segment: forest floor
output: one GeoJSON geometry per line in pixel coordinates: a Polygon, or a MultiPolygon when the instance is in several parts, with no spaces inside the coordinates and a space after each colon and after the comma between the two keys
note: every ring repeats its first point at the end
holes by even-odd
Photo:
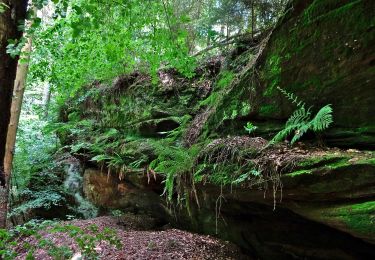
{"type": "MultiPolygon", "coordinates": [[[[159,230],[143,230],[149,229],[149,225],[147,217],[129,215],[120,217],[104,216],[86,220],[76,220],[64,222],[60,224],[69,224],[80,227],[84,230],[88,230],[91,225],[96,225],[100,231],[107,227],[115,230],[122,246],[122,249],[117,249],[106,241],[100,242],[96,245],[95,249],[100,259],[204,259],[246,259],[236,245],[208,236],[195,234],[184,231],[166,227],[159,230]]],[[[55,233],[40,231],[41,237],[51,242],[59,247],[65,246],[70,248],[74,254],[73,259],[80,259],[81,253],[76,241],[66,233],[55,233]]],[[[22,244],[32,244],[37,245],[40,240],[32,236],[21,239],[16,247],[17,259],[25,259],[28,252],[22,244]]],[[[43,249],[39,248],[34,251],[34,259],[54,259],[43,249]]]]}

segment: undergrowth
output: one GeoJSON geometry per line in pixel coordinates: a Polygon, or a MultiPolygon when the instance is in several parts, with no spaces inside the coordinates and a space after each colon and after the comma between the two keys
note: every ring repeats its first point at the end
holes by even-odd
{"type": "Polygon", "coordinates": [[[0,253],[1,259],[9,260],[14,259],[22,252],[27,252],[26,259],[35,259],[34,255],[37,249],[42,249],[47,252],[48,255],[54,259],[69,259],[73,257],[73,252],[71,248],[65,245],[61,246],[57,245],[49,239],[44,236],[47,234],[52,234],[56,233],[61,234],[66,234],[75,241],[82,255],[86,259],[99,259],[99,255],[95,249],[97,245],[105,241],[118,249],[122,247],[121,243],[114,230],[107,228],[101,230],[95,225],[91,225],[86,228],[82,228],[74,225],[68,224],[64,225],[54,221],[40,221],[32,220],[22,225],[17,226],[9,230],[0,229],[0,253]]]}

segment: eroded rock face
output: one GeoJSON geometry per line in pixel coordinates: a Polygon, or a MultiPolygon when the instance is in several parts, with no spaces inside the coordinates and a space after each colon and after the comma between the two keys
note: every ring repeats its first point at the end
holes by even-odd
{"type": "Polygon", "coordinates": [[[329,259],[362,259],[375,257],[375,178],[375,156],[372,152],[342,151],[333,149],[328,151],[317,151],[312,154],[302,149],[300,154],[306,154],[305,158],[297,163],[293,172],[281,174],[282,189],[277,190],[274,198],[272,182],[265,190],[264,186],[254,187],[249,187],[245,181],[241,185],[221,188],[211,184],[196,184],[200,208],[192,198],[188,208],[179,213],[176,224],[200,232],[211,234],[216,234],[220,237],[234,242],[244,248],[249,255],[269,259],[283,258],[287,257],[329,259]]]}
{"type": "Polygon", "coordinates": [[[298,257],[296,258],[343,259],[369,259],[375,257],[375,202],[375,156],[373,152],[362,152],[355,150],[344,151],[337,149],[318,149],[295,147],[293,148],[275,148],[278,156],[288,155],[283,159],[279,159],[280,167],[290,162],[285,161],[293,155],[296,161],[292,171],[284,172],[281,176],[282,188],[273,195],[272,182],[266,190],[263,185],[250,187],[246,181],[238,185],[220,187],[209,183],[199,183],[195,187],[199,201],[199,208],[192,194],[185,198],[185,205],[165,212],[165,200],[159,196],[163,186],[159,179],[150,179],[142,172],[133,172],[125,175],[125,179],[120,181],[118,175],[87,168],[84,175],[84,193],[95,205],[109,209],[118,208],[137,213],[147,213],[164,220],[168,220],[175,225],[201,233],[214,234],[223,239],[231,241],[242,247],[247,254],[256,258],[260,256],[268,259],[298,257]]]}
{"type": "Polygon", "coordinates": [[[147,177],[143,172],[131,172],[125,173],[124,179],[120,180],[118,174],[114,173],[110,174],[97,169],[90,168],[85,170],[83,179],[83,190],[86,197],[89,200],[95,205],[104,209],[122,209],[129,212],[140,213],[152,213],[153,216],[158,217],[164,217],[164,202],[160,195],[160,180],[151,176],[147,177]]]}
{"type": "Polygon", "coordinates": [[[226,115],[230,115],[243,109],[243,104],[250,104],[251,110],[243,122],[243,114],[227,121],[222,127],[222,131],[232,132],[241,128],[246,121],[250,120],[258,126],[261,133],[265,136],[272,136],[272,132],[279,130],[296,107],[276,88],[279,87],[296,95],[315,111],[327,104],[332,104],[334,120],[334,125],[326,134],[327,143],[343,147],[361,147],[374,149],[375,145],[375,97],[375,18],[374,14],[375,2],[370,0],[349,1],[299,0],[293,0],[290,5],[287,13],[272,32],[257,67],[259,74],[259,83],[254,84],[252,69],[246,73],[226,97],[219,108],[216,117],[213,121],[218,121],[226,115]]]}

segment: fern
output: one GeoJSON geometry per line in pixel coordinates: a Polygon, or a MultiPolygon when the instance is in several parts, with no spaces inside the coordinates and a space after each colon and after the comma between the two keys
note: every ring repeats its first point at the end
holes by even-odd
{"type": "Polygon", "coordinates": [[[308,122],[311,116],[310,108],[309,110],[307,110],[303,107],[296,110],[295,110],[286,123],[286,126],[291,126],[296,125],[302,122],[308,122]]]}
{"type": "Polygon", "coordinates": [[[299,100],[299,99],[294,93],[290,93],[283,89],[278,86],[277,89],[285,96],[294,104],[296,104],[296,106],[300,108],[304,108],[305,107],[305,103],[303,101],[299,100]]]}
{"type": "Polygon", "coordinates": [[[329,127],[333,122],[332,111],[333,113],[332,107],[329,105],[327,105],[322,108],[319,111],[311,122],[312,124],[312,129],[315,131],[321,131],[329,127]]]}
{"type": "Polygon", "coordinates": [[[165,185],[164,194],[166,194],[169,201],[171,202],[174,191],[174,187],[175,179],[177,176],[190,171],[194,168],[195,161],[198,154],[199,150],[197,146],[193,146],[188,149],[187,148],[171,146],[163,143],[159,143],[155,142],[154,145],[156,151],[158,155],[158,157],[150,163],[150,168],[156,171],[165,175],[165,185]]]}
{"type": "Polygon", "coordinates": [[[311,123],[309,122],[308,122],[304,124],[303,123],[296,126],[296,130],[294,135],[291,141],[291,144],[293,144],[301,138],[311,127],[311,123]]]}
{"type": "Polygon", "coordinates": [[[331,105],[327,105],[321,108],[315,116],[315,117],[311,119],[312,115],[310,109],[305,110],[305,103],[298,98],[295,94],[287,92],[279,87],[278,88],[281,92],[298,107],[293,113],[287,121],[284,128],[276,134],[270,142],[270,144],[276,143],[281,141],[292,134],[294,134],[290,144],[293,144],[299,140],[304,134],[310,130],[312,130],[315,132],[319,132],[324,130],[328,128],[333,122],[332,112],[333,112],[331,105]]]}

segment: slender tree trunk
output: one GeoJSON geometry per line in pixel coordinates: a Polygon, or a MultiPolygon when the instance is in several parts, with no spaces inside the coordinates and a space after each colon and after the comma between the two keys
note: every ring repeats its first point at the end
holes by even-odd
{"type": "Polygon", "coordinates": [[[256,0],[252,0],[251,3],[251,26],[252,36],[252,40],[254,39],[255,25],[255,6],[254,1],[256,0]]]}
{"type": "MultiPolygon", "coordinates": [[[[6,48],[10,39],[18,39],[22,36],[22,32],[18,31],[17,29],[19,22],[25,19],[27,4],[27,0],[0,0],[0,4],[4,7],[4,12],[0,13],[0,178],[2,184],[7,185],[3,182],[4,178],[3,168],[5,152],[7,131],[10,118],[10,111],[13,88],[17,66],[17,60],[10,57],[6,52],[6,48]]],[[[0,228],[5,227],[6,217],[5,211],[7,210],[7,189],[0,188],[0,228]]]]}
{"type": "MultiPolygon", "coordinates": [[[[16,139],[16,137],[19,121],[23,99],[26,84],[26,80],[29,66],[28,61],[29,57],[23,57],[23,61],[18,63],[16,77],[14,84],[13,97],[11,107],[11,116],[7,134],[6,151],[4,159],[4,171],[7,179],[9,178],[11,173],[12,168],[12,164],[16,139]]],[[[27,42],[23,49],[22,48],[22,53],[29,55],[31,52],[31,45],[32,43],[31,38],[28,38],[27,42]]]]}
{"type": "MultiPolygon", "coordinates": [[[[17,131],[20,117],[27,77],[29,65],[29,56],[31,52],[32,40],[29,36],[25,45],[21,51],[26,55],[22,56],[18,63],[16,77],[14,84],[13,97],[11,107],[11,113],[10,122],[8,126],[5,157],[4,158],[4,170],[6,183],[8,183],[7,188],[7,197],[9,196],[10,184],[10,179],[12,170],[12,166],[14,155],[17,131]]],[[[7,209],[7,205],[5,208],[5,219],[6,221],[7,209]]]]}
{"type": "Polygon", "coordinates": [[[43,114],[45,118],[48,116],[50,100],[51,98],[51,87],[49,83],[47,83],[49,82],[45,83],[43,94],[43,101],[42,99],[43,107],[43,114]]]}

